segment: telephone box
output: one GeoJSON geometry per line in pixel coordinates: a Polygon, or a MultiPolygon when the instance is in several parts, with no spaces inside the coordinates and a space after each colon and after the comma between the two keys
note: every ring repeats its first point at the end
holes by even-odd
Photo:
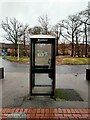
{"type": "Polygon", "coordinates": [[[30,37],[30,54],[31,52],[30,57],[30,96],[39,95],[37,96],[43,95],[41,96],[48,95],[54,97],[55,83],[55,37],[50,35],[34,35],[30,37]]]}

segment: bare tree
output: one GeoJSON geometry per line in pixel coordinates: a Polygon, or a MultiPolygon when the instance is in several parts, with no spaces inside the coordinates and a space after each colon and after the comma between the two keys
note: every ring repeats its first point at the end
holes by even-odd
{"type": "Polygon", "coordinates": [[[3,20],[1,24],[3,29],[6,33],[6,36],[3,37],[7,38],[5,39],[12,42],[15,46],[15,50],[17,50],[17,46],[18,38],[21,37],[22,33],[21,32],[22,24],[19,23],[15,18],[11,19],[10,18],[9,20],[7,16],[5,21],[4,22],[3,20]]]}
{"type": "Polygon", "coordinates": [[[55,27],[55,32],[57,36],[57,43],[58,45],[58,41],[60,38],[60,36],[62,40],[62,38],[70,42],[72,46],[71,56],[75,55],[74,54],[74,49],[75,37],[77,39],[76,42],[78,39],[78,32],[77,32],[79,28],[82,24],[81,20],[80,22],[81,17],[77,14],[75,15],[69,16],[67,20],[63,20],[58,23],[55,27]]]}
{"type": "Polygon", "coordinates": [[[25,49],[26,42],[29,36],[29,25],[23,25],[22,27],[21,34],[22,32],[22,36],[20,37],[21,39],[21,43],[22,41],[25,49]]]}
{"type": "Polygon", "coordinates": [[[38,20],[41,25],[43,29],[43,34],[48,34],[49,24],[49,19],[47,15],[42,15],[44,16],[40,16],[38,20]]]}
{"type": "Polygon", "coordinates": [[[82,19],[81,20],[82,24],[83,22],[84,28],[85,42],[86,43],[85,46],[86,46],[85,49],[85,57],[87,57],[87,52],[88,46],[87,48],[88,44],[88,29],[89,27],[87,26],[90,26],[89,20],[90,12],[90,8],[88,8],[88,9],[80,12],[79,14],[81,17],[82,19]]]}
{"type": "Polygon", "coordinates": [[[28,34],[28,25],[24,25],[20,23],[16,20],[16,18],[11,19],[10,17],[10,20],[7,16],[5,20],[6,21],[2,21],[1,25],[3,29],[6,33],[6,35],[4,35],[4,38],[9,41],[11,41],[14,45],[16,55],[17,53],[17,46],[18,42],[23,42],[24,47],[25,49],[25,44],[28,34]]]}
{"type": "Polygon", "coordinates": [[[58,57],[58,44],[59,40],[63,38],[65,40],[69,41],[68,37],[66,36],[65,31],[66,27],[65,20],[62,20],[54,26],[52,28],[53,31],[56,35],[57,44],[56,45],[56,54],[58,57]]]}
{"type": "Polygon", "coordinates": [[[76,41],[78,40],[78,36],[77,38],[78,32],[77,31],[78,29],[82,24],[81,20],[80,22],[81,17],[77,14],[75,15],[69,16],[69,20],[67,24],[68,24],[68,25],[67,29],[68,27],[67,32],[69,36],[70,34],[71,38],[72,47],[71,56],[75,55],[74,54],[74,49],[75,37],[75,35],[77,40],[76,41]]]}
{"type": "Polygon", "coordinates": [[[60,29],[58,24],[56,24],[56,25],[52,27],[52,31],[56,34],[56,41],[57,39],[56,44],[56,56],[58,56],[58,42],[60,38],[61,32],[61,26],[60,29]]]}
{"type": "Polygon", "coordinates": [[[76,57],[77,54],[78,56],[79,58],[80,56],[80,51],[81,53],[80,48],[80,43],[79,43],[82,35],[81,30],[82,29],[78,28],[75,33],[75,38],[74,42],[75,40],[75,45],[74,56],[76,57]]]}
{"type": "Polygon", "coordinates": [[[43,31],[42,27],[38,26],[34,26],[31,30],[31,34],[41,34],[43,31]]]}
{"type": "Polygon", "coordinates": [[[26,43],[30,42],[29,41],[29,33],[30,35],[29,30],[30,29],[28,23],[27,25],[23,25],[22,28],[21,32],[22,34],[22,35],[19,39],[19,41],[22,45],[21,49],[19,50],[21,50],[20,53],[24,55],[26,55],[27,54],[28,56],[27,49],[28,51],[28,47],[26,43]]]}

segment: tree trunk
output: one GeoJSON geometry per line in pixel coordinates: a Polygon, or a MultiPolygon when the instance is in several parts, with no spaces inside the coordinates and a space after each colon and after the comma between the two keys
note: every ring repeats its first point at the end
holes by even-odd
{"type": "Polygon", "coordinates": [[[58,37],[56,40],[56,56],[58,56],[58,37]]]}
{"type": "Polygon", "coordinates": [[[72,32],[72,45],[71,56],[73,56],[74,52],[74,36],[72,32]]]}
{"type": "Polygon", "coordinates": [[[75,52],[74,57],[76,57],[77,49],[77,44],[75,44],[75,52]]]}
{"type": "Polygon", "coordinates": [[[76,41],[77,49],[77,53],[78,57],[80,57],[80,53],[79,48],[80,47],[78,43],[78,36],[77,35],[78,33],[76,31],[76,41]]]}
{"type": "Polygon", "coordinates": [[[62,47],[63,53],[63,57],[65,54],[65,43],[63,43],[63,49],[62,47]]]}
{"type": "Polygon", "coordinates": [[[83,38],[83,43],[82,48],[81,55],[83,58],[84,52],[84,35],[83,38]]]}
{"type": "Polygon", "coordinates": [[[17,58],[17,40],[15,40],[15,55],[17,58]]]}
{"type": "Polygon", "coordinates": [[[78,43],[77,50],[78,57],[80,57],[80,53],[79,48],[80,47],[78,43]]]}
{"type": "Polygon", "coordinates": [[[85,57],[87,57],[87,26],[85,22],[85,38],[86,42],[85,53],[85,57]]]}

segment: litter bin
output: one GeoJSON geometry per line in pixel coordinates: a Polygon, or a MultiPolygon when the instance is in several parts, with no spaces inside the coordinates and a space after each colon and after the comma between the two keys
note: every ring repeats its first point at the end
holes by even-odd
{"type": "Polygon", "coordinates": [[[90,80],[90,69],[86,69],[86,80],[90,80]]]}
{"type": "Polygon", "coordinates": [[[3,79],[4,77],[4,68],[2,68],[4,67],[0,68],[0,79],[3,79]]]}

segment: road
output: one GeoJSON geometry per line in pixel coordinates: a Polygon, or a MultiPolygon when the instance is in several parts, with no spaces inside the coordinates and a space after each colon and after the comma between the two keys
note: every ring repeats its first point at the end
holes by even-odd
{"type": "MultiPolygon", "coordinates": [[[[85,74],[86,70],[88,67],[88,65],[59,65],[57,66],[56,67],[56,73],[59,74],[78,74],[76,73],[81,74],[85,74]]],[[[0,57],[0,66],[3,66],[4,67],[6,72],[22,72],[29,73],[30,67],[29,65],[25,64],[20,64],[12,62],[11,62],[4,60],[0,57]]]]}
{"type": "Polygon", "coordinates": [[[0,66],[4,67],[6,73],[7,72],[29,72],[29,65],[25,64],[20,64],[13,62],[7,61],[3,59],[0,57],[0,66]]]}

